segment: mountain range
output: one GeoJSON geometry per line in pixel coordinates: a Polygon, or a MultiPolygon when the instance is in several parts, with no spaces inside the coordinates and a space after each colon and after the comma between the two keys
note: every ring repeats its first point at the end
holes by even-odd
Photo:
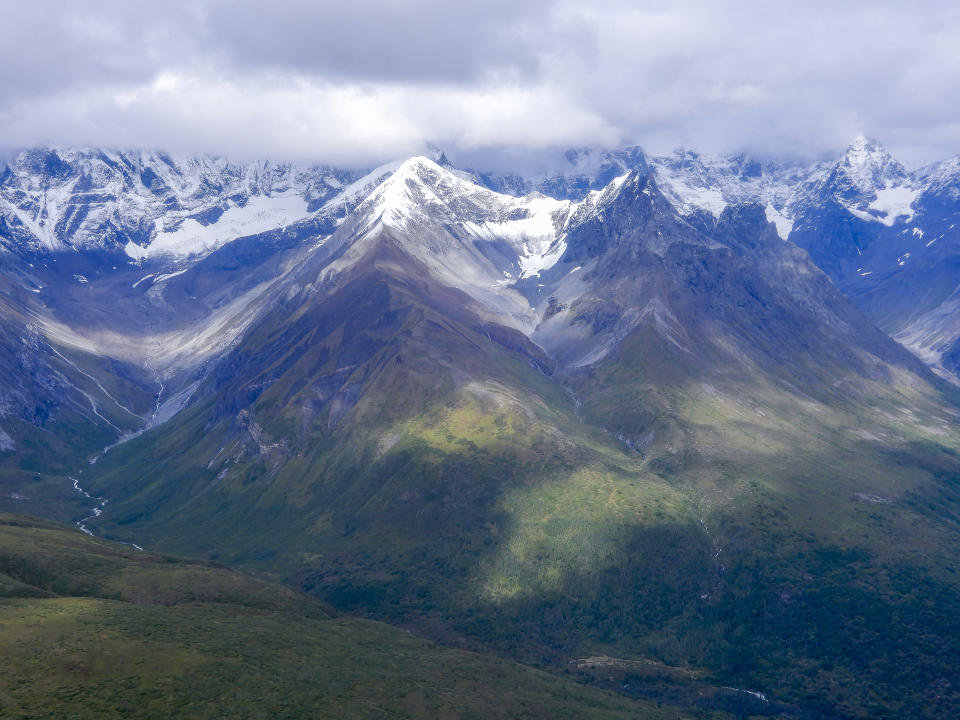
{"type": "Polygon", "coordinates": [[[959,545],[960,316],[954,310],[959,170],[957,159],[910,173],[873,140],[860,137],[838,161],[803,164],[678,152],[653,157],[638,149],[569,151],[552,171],[529,176],[455,167],[442,152],[363,170],[100,150],[37,149],[23,152],[0,174],[0,509],[78,523],[89,533],[155,551],[208,558],[295,587],[342,611],[398,625],[430,639],[561,672],[580,658],[605,658],[594,681],[629,696],[718,712],[732,711],[725,695],[698,702],[696,688],[739,688],[749,714],[790,717],[944,717],[960,708],[956,674],[960,591],[953,567],[959,545]]]}

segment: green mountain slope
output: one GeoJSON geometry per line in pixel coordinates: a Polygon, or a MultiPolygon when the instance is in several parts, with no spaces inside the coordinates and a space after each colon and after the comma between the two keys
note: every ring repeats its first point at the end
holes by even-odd
{"type": "Polygon", "coordinates": [[[79,718],[181,717],[200,718],[319,717],[340,718],[672,718],[685,716],[674,709],[630,700],[500,659],[438,646],[382,624],[335,615],[322,604],[282,586],[269,584],[210,564],[151,554],[82,536],[73,530],[21,516],[1,515],[0,524],[0,713],[6,718],[74,717],[79,718]]]}
{"type": "MultiPolygon", "coordinates": [[[[643,455],[645,467],[679,489],[698,507],[698,517],[713,549],[713,588],[674,607],[668,637],[679,639],[678,657],[721,670],[730,681],[765,689],[831,715],[877,717],[939,717],[950,713],[960,698],[952,678],[957,668],[959,588],[953,562],[959,545],[960,465],[956,390],[930,375],[915,359],[867,323],[801,252],[776,238],[758,209],[729,212],[707,229],[730,249],[676,245],[660,256],[650,252],[648,238],[658,230],[640,222],[615,237],[592,272],[607,278],[606,288],[571,305],[569,313],[625,313],[624,298],[637,307],[658,298],[663,302],[603,361],[567,373],[585,421],[606,427],[643,455]]],[[[604,614],[624,613],[633,604],[609,584],[604,614]]],[[[583,227],[582,245],[595,246],[608,229],[583,227]]]]}

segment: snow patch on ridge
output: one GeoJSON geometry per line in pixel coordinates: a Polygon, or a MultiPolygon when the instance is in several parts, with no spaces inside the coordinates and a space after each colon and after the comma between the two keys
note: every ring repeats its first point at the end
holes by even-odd
{"type": "Polygon", "coordinates": [[[521,269],[520,278],[539,277],[541,272],[548,270],[556,264],[566,251],[566,242],[562,239],[552,244],[543,244],[532,247],[529,243],[524,246],[525,254],[518,259],[521,269]]]}
{"type": "MultiPolygon", "coordinates": [[[[124,248],[126,254],[133,259],[139,261],[150,256],[150,253],[147,249],[132,241],[128,241],[124,248]]],[[[145,279],[152,276],[148,275],[133,285],[134,288],[145,279]]]]}
{"type": "Polygon", "coordinates": [[[506,241],[521,251],[518,260],[520,270],[518,278],[538,277],[540,273],[553,267],[566,250],[566,243],[558,235],[555,216],[570,207],[570,203],[542,196],[522,199],[513,203],[516,211],[525,212],[525,217],[505,220],[490,219],[480,222],[466,221],[463,227],[476,238],[493,242],[506,241]]]}
{"type": "Polygon", "coordinates": [[[775,224],[778,234],[783,240],[787,240],[792,230],[794,224],[793,220],[787,217],[781,212],[776,209],[769,203],[765,209],[766,220],[775,224]]]}
{"type": "Polygon", "coordinates": [[[233,206],[226,210],[217,222],[205,226],[193,218],[186,218],[177,229],[169,232],[162,229],[162,220],[156,220],[157,234],[145,249],[131,242],[125,248],[128,255],[137,260],[149,257],[162,256],[184,258],[210,252],[239,237],[247,236],[287,226],[308,216],[307,202],[294,191],[276,195],[251,197],[244,206],[233,206]]]}
{"type": "Polygon", "coordinates": [[[710,187],[694,185],[689,177],[670,171],[661,165],[657,170],[658,177],[661,181],[661,188],[666,196],[674,203],[683,214],[689,214],[698,209],[706,210],[718,218],[728,204],[723,195],[718,189],[710,187]]]}
{"type": "Polygon", "coordinates": [[[893,225],[898,218],[905,217],[907,222],[913,219],[914,213],[912,205],[918,196],[920,191],[906,186],[889,186],[876,191],[876,198],[868,207],[881,213],[882,217],[874,218],[889,227],[893,225]]]}

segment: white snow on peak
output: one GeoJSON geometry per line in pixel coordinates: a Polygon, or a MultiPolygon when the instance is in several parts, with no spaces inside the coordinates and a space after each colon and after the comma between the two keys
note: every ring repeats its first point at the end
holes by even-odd
{"type": "Polygon", "coordinates": [[[907,178],[907,173],[901,164],[893,158],[881,144],[861,134],[851,144],[840,163],[839,168],[861,192],[868,193],[875,191],[877,187],[888,187],[907,178]]]}
{"type": "MultiPolygon", "coordinates": [[[[405,161],[364,203],[369,214],[368,228],[378,222],[389,227],[404,229],[425,221],[440,221],[460,228],[469,239],[510,245],[517,253],[518,278],[532,277],[553,266],[565,251],[565,244],[559,236],[560,224],[574,203],[535,194],[520,198],[498,193],[476,185],[440,166],[426,157],[418,156],[405,161]]],[[[500,268],[498,274],[508,269],[500,268]]]]}
{"type": "Polygon", "coordinates": [[[880,167],[888,164],[891,160],[889,154],[881,144],[861,133],[856,136],[847,149],[843,160],[853,167],[866,167],[871,166],[880,167]]]}
{"type": "Polygon", "coordinates": [[[387,226],[402,228],[406,223],[425,210],[424,206],[443,205],[443,201],[434,189],[435,185],[442,195],[447,188],[451,194],[459,190],[458,184],[468,185],[466,182],[446,171],[434,162],[423,156],[416,156],[403,161],[362,205],[371,207],[371,224],[380,222],[387,226]]]}
{"type": "Polygon", "coordinates": [[[543,284],[533,284],[558,263],[566,250],[566,230],[595,211],[616,196],[628,175],[616,179],[601,191],[590,192],[582,201],[560,200],[535,193],[522,197],[502,194],[476,184],[424,157],[415,157],[405,161],[356,208],[346,232],[357,239],[323,272],[334,274],[359,261],[380,240],[396,243],[442,284],[459,289],[475,300],[480,311],[526,333],[534,332],[539,316],[525,293],[543,284]]]}
{"type": "Polygon", "coordinates": [[[926,192],[942,195],[952,201],[960,201],[960,155],[958,155],[925,169],[919,173],[923,180],[926,192]]]}
{"type": "Polygon", "coordinates": [[[693,155],[679,149],[672,156],[663,158],[652,158],[651,163],[661,191],[677,208],[682,214],[689,214],[698,209],[705,210],[718,217],[729,203],[699,156],[693,155]]]}
{"type": "Polygon", "coordinates": [[[855,217],[868,222],[878,222],[890,227],[900,218],[910,222],[914,215],[913,204],[922,191],[921,184],[879,143],[861,134],[852,143],[841,160],[835,165],[831,173],[818,183],[817,192],[825,192],[831,195],[855,217]]]}
{"type": "Polygon", "coordinates": [[[789,233],[793,220],[792,206],[800,186],[809,181],[810,175],[821,170],[818,165],[809,168],[786,164],[762,163],[745,155],[711,156],[680,149],[670,155],[650,158],[650,164],[661,190],[683,215],[689,214],[697,210],[705,210],[718,217],[728,205],[747,203],[759,203],[767,209],[768,219],[776,223],[778,231],[782,237],[789,233]]]}
{"type": "Polygon", "coordinates": [[[664,184],[664,193],[678,208],[684,214],[689,214],[695,210],[700,209],[708,211],[716,217],[720,216],[728,204],[719,190],[713,188],[697,187],[685,184],[682,179],[677,178],[664,184]]]}
{"type": "Polygon", "coordinates": [[[346,211],[350,210],[357,202],[361,201],[367,196],[380,184],[400,168],[404,161],[396,161],[382,165],[345,187],[336,195],[325,203],[323,208],[327,210],[334,210],[341,208],[346,211]]]}

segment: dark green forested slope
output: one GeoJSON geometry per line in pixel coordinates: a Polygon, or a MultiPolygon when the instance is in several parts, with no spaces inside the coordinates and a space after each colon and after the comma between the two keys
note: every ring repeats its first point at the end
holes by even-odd
{"type": "Polygon", "coordinates": [[[662,718],[693,717],[675,709],[631,700],[493,657],[441,647],[384,624],[336,615],[326,606],[295,591],[210,564],[145,553],[129,547],[85,537],[74,530],[24,516],[0,515],[0,716],[7,718],[364,718],[662,718]]]}

